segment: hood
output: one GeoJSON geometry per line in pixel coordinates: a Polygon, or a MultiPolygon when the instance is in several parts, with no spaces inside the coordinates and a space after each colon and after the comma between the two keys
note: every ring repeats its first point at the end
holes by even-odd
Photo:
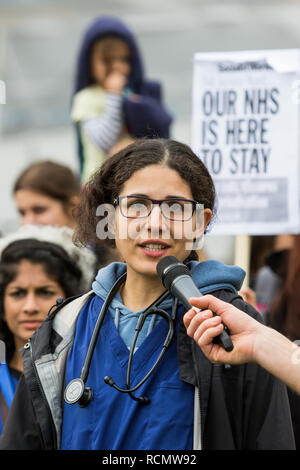
{"type": "Polygon", "coordinates": [[[245,277],[245,271],[238,266],[230,266],[215,260],[209,260],[202,262],[192,261],[187,264],[191,272],[194,281],[203,294],[217,290],[224,289],[228,289],[233,292],[237,292],[241,289],[243,281],[245,277]]]}
{"type": "MultiPolygon", "coordinates": [[[[203,294],[217,290],[226,289],[236,292],[241,288],[245,275],[245,271],[241,268],[237,266],[228,266],[221,262],[214,260],[209,260],[201,262],[192,261],[187,264],[191,272],[194,281],[199,289],[203,294]]],[[[126,272],[126,263],[115,262],[99,270],[95,280],[92,285],[93,291],[103,300],[106,298],[110,290],[117,279],[126,272]]],[[[130,312],[123,304],[120,294],[118,292],[111,304],[110,309],[114,310],[118,308],[120,312],[125,314],[130,312]]],[[[172,300],[171,296],[167,299],[158,307],[165,309],[171,308],[172,300]]]]}
{"type": "Polygon", "coordinates": [[[93,43],[98,39],[109,34],[115,34],[124,40],[129,46],[131,53],[131,73],[128,81],[128,85],[134,92],[138,92],[143,83],[144,77],[143,65],[140,52],[137,43],[133,34],[127,27],[127,26],[118,19],[111,16],[103,16],[93,21],[84,33],[81,44],[77,60],[75,79],[75,88],[74,93],[90,85],[90,56],[93,43]]]}

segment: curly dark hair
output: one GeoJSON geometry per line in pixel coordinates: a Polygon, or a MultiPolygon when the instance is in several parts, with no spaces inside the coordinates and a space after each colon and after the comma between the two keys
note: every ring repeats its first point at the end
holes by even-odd
{"type": "Polygon", "coordinates": [[[77,266],[73,264],[68,255],[62,247],[49,242],[40,241],[35,239],[26,239],[13,242],[5,248],[1,256],[0,269],[0,340],[4,341],[6,348],[6,361],[8,364],[14,354],[15,348],[13,336],[4,319],[4,297],[7,285],[15,279],[18,273],[18,267],[21,261],[25,259],[34,264],[41,264],[47,275],[61,286],[66,298],[71,297],[80,293],[80,285],[81,273],[77,266]]]}
{"type": "MultiPolygon", "coordinates": [[[[189,184],[194,199],[208,208],[215,212],[215,189],[213,181],[205,165],[187,145],[170,139],[137,139],[134,143],[123,149],[105,161],[100,168],[90,179],[82,190],[80,201],[74,213],[77,223],[77,228],[74,240],[76,244],[85,246],[90,245],[96,246],[100,243],[96,233],[96,227],[101,219],[96,213],[97,207],[102,204],[113,204],[114,200],[120,193],[125,182],[137,171],[147,166],[155,164],[166,165],[177,172],[189,184]]],[[[192,251],[188,259],[198,259],[197,253],[192,251]]],[[[114,240],[107,239],[107,242],[114,246],[114,240]]]]}

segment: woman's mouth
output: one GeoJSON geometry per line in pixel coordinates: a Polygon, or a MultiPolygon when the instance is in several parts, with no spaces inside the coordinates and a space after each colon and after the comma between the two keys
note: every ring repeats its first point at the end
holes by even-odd
{"type": "Polygon", "coordinates": [[[147,242],[140,245],[139,245],[145,255],[152,257],[159,257],[165,255],[167,250],[170,247],[167,244],[158,242],[152,243],[154,242],[147,242]]]}
{"type": "Polygon", "coordinates": [[[39,327],[42,323],[42,321],[38,320],[33,320],[29,321],[22,321],[21,324],[24,328],[30,330],[39,328],[39,327]]]}

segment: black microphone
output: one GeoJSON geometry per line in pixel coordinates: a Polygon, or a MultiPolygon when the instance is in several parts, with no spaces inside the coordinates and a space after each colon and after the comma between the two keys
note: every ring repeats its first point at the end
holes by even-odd
{"type": "MultiPolygon", "coordinates": [[[[170,256],[166,256],[159,261],[157,265],[157,271],[158,275],[166,289],[170,291],[173,295],[179,299],[187,309],[193,308],[195,311],[201,311],[195,307],[192,307],[189,302],[189,298],[194,297],[201,297],[203,295],[195,284],[192,278],[188,267],[179,261],[176,257],[170,256]]],[[[226,351],[230,351],[234,348],[230,337],[228,333],[228,328],[223,323],[224,329],[220,335],[216,337],[216,341],[220,343],[226,351]]]]}

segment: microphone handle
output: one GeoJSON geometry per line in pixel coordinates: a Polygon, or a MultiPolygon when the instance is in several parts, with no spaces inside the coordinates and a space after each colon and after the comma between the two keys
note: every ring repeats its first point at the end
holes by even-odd
{"type": "MultiPolygon", "coordinates": [[[[180,300],[187,309],[193,308],[193,309],[198,312],[201,310],[198,308],[194,307],[190,304],[188,299],[192,297],[199,297],[204,296],[197,287],[191,277],[185,274],[177,277],[172,283],[170,287],[171,293],[180,300]],[[184,282],[185,279],[188,282],[184,282]]],[[[214,342],[218,343],[228,352],[233,351],[233,344],[229,335],[229,331],[226,325],[222,322],[224,329],[220,335],[215,338],[214,342]]]]}

